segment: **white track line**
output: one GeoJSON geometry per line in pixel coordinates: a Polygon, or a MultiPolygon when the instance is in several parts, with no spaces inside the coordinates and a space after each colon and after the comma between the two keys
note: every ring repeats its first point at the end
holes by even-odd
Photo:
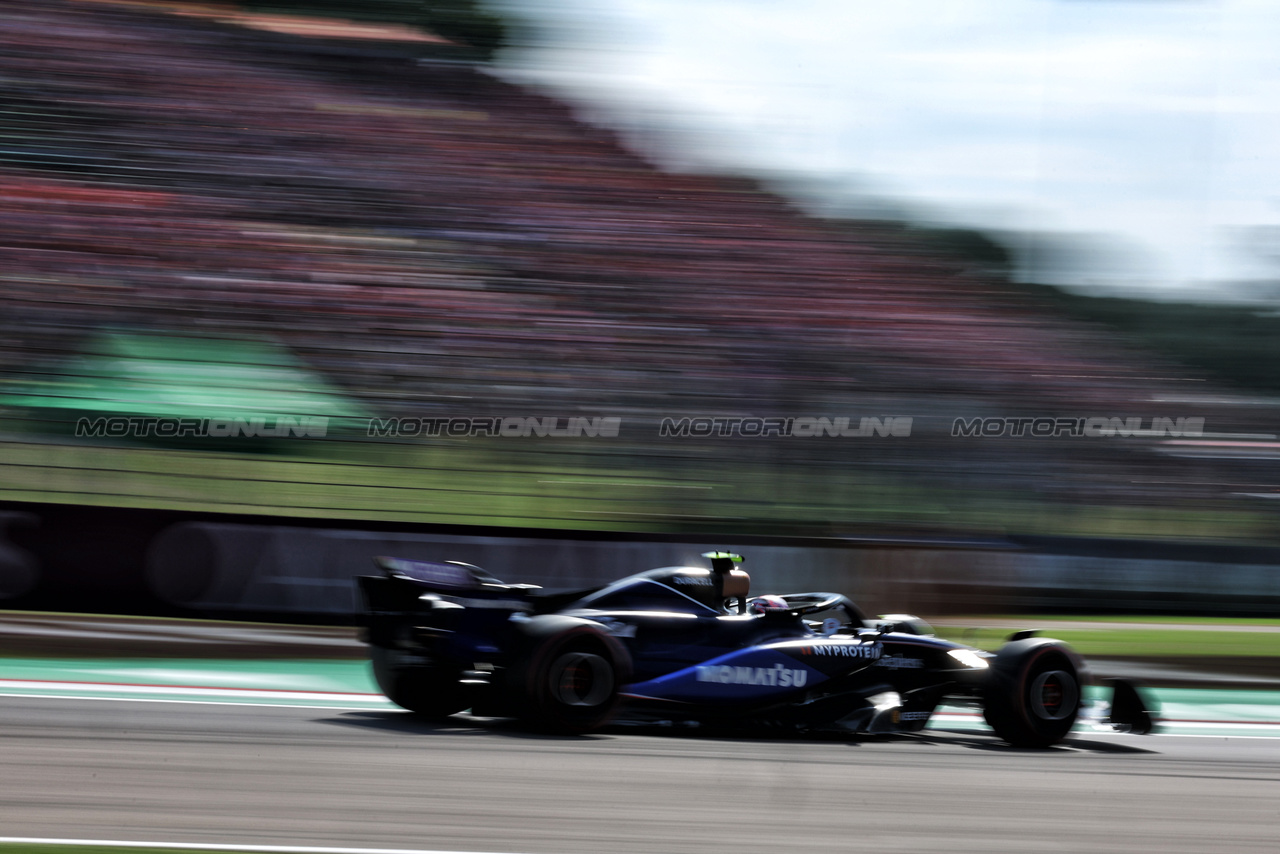
{"type": "Polygon", "coordinates": [[[78,693],[98,693],[152,695],[165,694],[215,698],[293,699],[338,702],[358,702],[381,703],[386,701],[382,694],[347,692],[329,692],[250,688],[206,687],[125,683],[107,683],[31,680],[10,680],[0,679],[0,691],[17,691],[22,690],[53,691],[60,690],[78,693]]]}
{"type": "Polygon", "coordinates": [[[150,849],[171,849],[209,851],[276,852],[280,854],[496,854],[495,852],[451,851],[427,849],[328,847],[229,844],[164,842],[47,838],[0,837],[0,844],[93,846],[105,846],[150,849]]]}
{"type": "MultiPolygon", "coordinates": [[[[158,703],[265,708],[278,708],[347,711],[377,710],[394,706],[383,695],[339,692],[315,692],[268,689],[248,689],[13,680],[0,680],[0,697],[11,698],[158,703]],[[37,693],[62,688],[86,693],[37,693]],[[133,695],[129,696],[102,696],[97,692],[133,695]],[[271,700],[298,700],[294,703],[268,702],[271,700]],[[178,696],[138,696],[166,694],[178,696]]],[[[1219,721],[1160,719],[1157,725],[1182,729],[1247,730],[1267,730],[1280,725],[1279,721],[1219,721]]],[[[933,719],[939,723],[982,723],[982,715],[963,712],[938,712],[933,719]]],[[[1167,737],[1245,737],[1259,739],[1280,739],[1280,735],[1270,736],[1248,736],[1158,732],[1152,735],[1167,737]]],[[[1109,733],[1091,732],[1085,727],[1075,732],[1094,735],[1109,733]]],[[[350,849],[351,853],[375,849],[350,849]]],[[[274,850],[266,847],[243,850],[274,850]]]]}
{"type": "Polygon", "coordinates": [[[252,702],[228,700],[195,700],[171,698],[86,696],[75,696],[63,694],[15,693],[0,692],[0,698],[67,700],[87,702],[119,702],[198,705],[229,707],[244,709],[276,708],[302,710],[372,711],[395,708],[389,701],[380,704],[338,705],[290,703],[252,702]]]}

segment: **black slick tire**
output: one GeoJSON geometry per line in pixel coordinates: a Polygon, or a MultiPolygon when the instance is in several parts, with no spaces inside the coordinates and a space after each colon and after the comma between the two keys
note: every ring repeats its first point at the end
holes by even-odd
{"type": "Polygon", "coordinates": [[[1076,723],[1083,694],[1081,671],[1069,649],[1058,642],[1037,639],[1011,642],[1001,649],[993,662],[984,694],[984,717],[1000,738],[1015,747],[1046,748],[1064,740],[1076,723]]]}
{"type": "Polygon", "coordinates": [[[526,646],[511,668],[514,706],[522,721],[536,729],[566,734],[583,734],[597,729],[612,720],[620,701],[620,688],[629,677],[629,658],[619,643],[595,624],[574,618],[550,616],[530,620],[522,629],[526,646]]]}

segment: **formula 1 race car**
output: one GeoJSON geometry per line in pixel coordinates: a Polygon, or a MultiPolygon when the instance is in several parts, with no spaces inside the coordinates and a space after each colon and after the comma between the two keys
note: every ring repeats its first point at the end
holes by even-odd
{"type": "MultiPolygon", "coordinates": [[[[383,575],[357,578],[366,608],[366,634],[378,687],[397,705],[425,716],[443,718],[467,709],[484,717],[515,717],[537,727],[567,733],[588,733],[617,718],[633,721],[749,722],[852,733],[912,732],[923,729],[940,704],[978,705],[998,737],[1015,746],[1044,747],[1062,741],[1076,724],[1089,674],[1082,659],[1065,644],[1026,632],[1013,635],[996,654],[937,638],[922,620],[903,614],[869,620],[846,596],[827,592],[749,597],[749,576],[738,567],[739,555],[708,552],[711,568],[669,567],[636,574],[593,590],[552,594],[532,585],[502,583],[477,567],[455,562],[433,563],[381,557],[374,560],[383,575]]],[[[1116,679],[1110,723],[1136,733],[1153,729],[1149,707],[1134,685],[1116,679]]]]}

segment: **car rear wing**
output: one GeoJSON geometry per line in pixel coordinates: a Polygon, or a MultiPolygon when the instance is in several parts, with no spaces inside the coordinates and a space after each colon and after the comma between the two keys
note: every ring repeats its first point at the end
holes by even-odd
{"type": "Polygon", "coordinates": [[[373,560],[381,574],[360,576],[355,579],[363,602],[363,625],[367,630],[366,640],[375,645],[395,649],[432,647],[436,653],[464,657],[500,633],[500,628],[512,614],[534,611],[533,594],[541,587],[527,584],[505,584],[478,567],[459,562],[428,562],[381,556],[373,560]]]}
{"type": "Polygon", "coordinates": [[[418,561],[384,556],[378,556],[373,561],[387,577],[412,582],[424,590],[448,594],[459,594],[464,592],[499,593],[503,595],[524,594],[541,589],[539,585],[523,584],[506,584],[475,565],[455,561],[435,562],[418,561]]]}
{"type": "Polygon", "coordinates": [[[503,583],[478,567],[460,562],[428,562],[381,556],[374,558],[375,565],[382,570],[382,576],[357,576],[358,586],[363,593],[367,610],[372,613],[408,612],[421,610],[428,600],[442,598],[470,608],[504,608],[511,611],[531,611],[530,596],[542,588],[536,585],[503,583]]]}

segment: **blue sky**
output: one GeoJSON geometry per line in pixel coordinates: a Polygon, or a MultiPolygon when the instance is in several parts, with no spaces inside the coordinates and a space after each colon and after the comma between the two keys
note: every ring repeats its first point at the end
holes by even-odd
{"type": "Polygon", "coordinates": [[[502,0],[537,35],[502,57],[506,74],[550,88],[579,104],[585,117],[617,127],[644,153],[667,167],[752,171],[788,179],[794,195],[817,210],[868,211],[894,205],[919,218],[999,229],[1014,246],[1032,246],[1028,233],[1050,233],[1068,241],[1070,264],[1036,265],[1033,278],[1154,295],[1228,299],[1252,291],[1232,282],[1280,278],[1280,8],[1272,0],[723,0],[502,0]]]}

